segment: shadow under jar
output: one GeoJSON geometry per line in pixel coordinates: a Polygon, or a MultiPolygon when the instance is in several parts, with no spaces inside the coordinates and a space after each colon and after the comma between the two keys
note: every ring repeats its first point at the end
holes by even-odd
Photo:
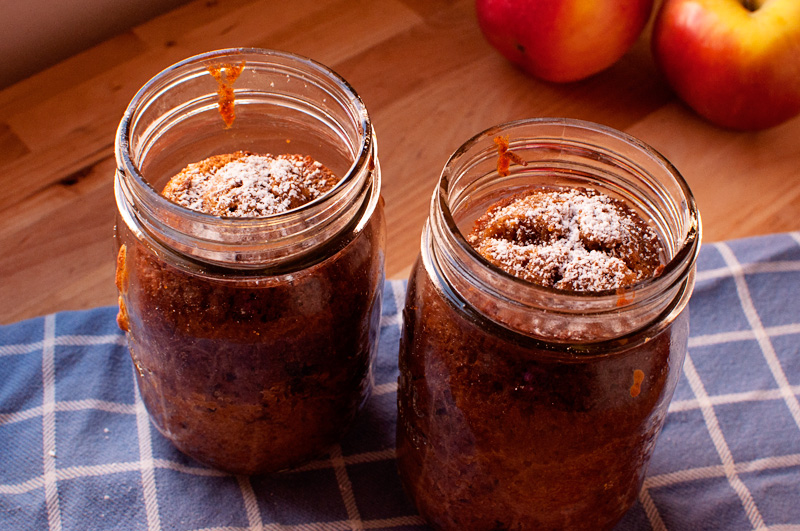
{"type": "Polygon", "coordinates": [[[622,133],[595,124],[565,119],[535,119],[500,125],[471,138],[447,162],[433,196],[419,256],[409,280],[399,358],[397,457],[401,481],[422,515],[438,530],[610,529],[636,500],[680,373],[688,344],[688,300],[691,294],[700,236],[699,215],[687,185],[672,165],[651,148],[622,133]],[[622,289],[601,291],[566,291],[526,282],[493,265],[471,247],[466,238],[476,220],[501,200],[530,190],[591,189],[623,203],[648,223],[663,245],[663,272],[622,289]],[[498,173],[498,151],[492,139],[508,136],[510,150],[526,162],[525,166],[512,163],[508,176],[498,173]]]}
{"type": "Polygon", "coordinates": [[[159,73],[136,94],[122,118],[116,139],[117,283],[120,294],[119,326],[125,329],[141,396],[155,426],[184,453],[215,468],[242,474],[275,472],[299,464],[324,452],[340,439],[367,398],[372,384],[372,365],[377,345],[384,274],[385,225],[376,147],[371,121],[361,100],[343,78],[316,62],[286,53],[254,49],[230,49],[194,56],[159,73]],[[188,164],[241,150],[262,154],[296,153],[309,156],[328,167],[341,180],[324,195],[292,210],[263,217],[222,217],[192,210],[168,201],[158,191],[188,164]],[[235,121],[227,128],[220,114],[218,84],[207,68],[245,66],[233,85],[235,121]]]}

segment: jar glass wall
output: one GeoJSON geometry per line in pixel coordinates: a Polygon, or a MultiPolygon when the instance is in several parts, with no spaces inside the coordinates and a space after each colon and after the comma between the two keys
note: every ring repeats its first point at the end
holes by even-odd
{"type": "Polygon", "coordinates": [[[401,342],[398,398],[397,459],[402,482],[423,516],[438,529],[610,529],[635,501],[680,373],[688,342],[688,301],[694,282],[694,264],[699,246],[699,218],[692,195],[675,168],[651,148],[626,135],[595,124],[563,119],[538,119],[501,125],[479,134],[461,147],[447,163],[435,192],[418,259],[409,280],[401,342]],[[529,189],[592,189],[625,203],[647,221],[663,243],[665,265],[658,276],[619,290],[588,292],[556,290],[520,280],[486,261],[465,240],[475,220],[499,200],[529,189]],[[512,165],[508,176],[498,174],[495,138],[508,136],[509,146],[527,165],[512,165]]]}
{"type": "Polygon", "coordinates": [[[120,326],[125,328],[141,394],[155,426],[183,452],[211,466],[236,473],[270,472],[293,466],[322,453],[340,438],[369,394],[378,335],[384,272],[385,225],[380,190],[380,171],[371,120],[359,97],[341,77],[322,65],[292,54],[256,49],[232,49],[203,54],[174,65],[154,77],[135,95],[120,124],[116,145],[118,168],[115,185],[119,215],[116,230],[118,249],[117,285],[120,292],[120,326]],[[291,211],[263,217],[220,217],[183,208],[158,194],[168,180],[191,162],[241,150],[259,154],[291,153],[311,156],[341,178],[328,193],[291,211]],[[208,68],[245,65],[233,86],[235,119],[229,128],[220,116],[218,85],[208,68]]]}

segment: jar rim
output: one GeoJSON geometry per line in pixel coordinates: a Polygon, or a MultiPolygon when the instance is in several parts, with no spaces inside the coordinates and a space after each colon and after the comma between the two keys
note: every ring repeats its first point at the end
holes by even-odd
{"type": "MultiPolygon", "coordinates": [[[[473,136],[454,152],[445,165],[432,198],[430,209],[431,228],[444,243],[442,266],[446,270],[445,277],[454,274],[472,286],[476,286],[509,307],[538,308],[564,315],[585,316],[607,313],[634,312],[638,315],[660,313],[658,299],[668,292],[677,293],[681,284],[688,281],[693,284],[692,273],[700,246],[701,232],[700,216],[692,193],[682,175],[660,152],[635,137],[601,124],[576,119],[543,117],[518,120],[493,126],[473,136]],[[650,178],[649,185],[665,187],[666,183],[659,179],[662,173],[672,179],[671,186],[679,197],[682,213],[680,228],[661,274],[620,289],[597,291],[572,291],[543,286],[517,277],[493,264],[471,246],[457,224],[451,204],[454,185],[469,166],[490,152],[496,154],[493,141],[483,148],[481,143],[500,135],[511,135],[510,144],[513,148],[515,128],[520,133],[516,143],[521,146],[527,142],[552,140],[564,143],[570,140],[585,148],[588,144],[577,137],[579,131],[593,136],[592,140],[607,139],[631,150],[639,160],[655,164],[657,177],[627,155],[619,155],[622,162],[650,178]],[[546,131],[560,130],[562,136],[556,140],[556,135],[536,137],[536,129],[546,131]]],[[[602,150],[600,144],[590,144],[602,150]]]]}
{"type": "Polygon", "coordinates": [[[672,255],[659,276],[645,279],[625,288],[625,290],[648,290],[651,286],[667,284],[671,285],[679,281],[693,264],[699,249],[701,227],[699,213],[694,197],[686,181],[675,166],[655,148],[628,134],[598,123],[568,118],[553,118],[543,117],[517,120],[493,126],[478,133],[464,143],[447,161],[441,174],[431,207],[432,209],[439,208],[446,225],[461,250],[519,289],[538,291],[561,297],[574,297],[578,299],[594,299],[612,297],[616,300],[619,296],[619,290],[614,289],[591,291],[574,291],[542,286],[519,278],[493,264],[471,246],[457,225],[449,204],[450,169],[458,159],[479,143],[515,127],[523,126],[554,125],[562,124],[566,127],[590,130],[604,134],[627,143],[640,150],[664,167],[675,180],[682,192],[690,215],[690,224],[683,239],[676,252],[672,255]]]}
{"type": "Polygon", "coordinates": [[[116,150],[118,167],[118,171],[133,177],[133,182],[139,194],[144,194],[158,208],[198,223],[220,223],[232,222],[240,226],[259,227],[279,218],[284,219],[289,216],[299,216],[329,199],[358,178],[358,170],[368,164],[374,150],[371,120],[362,99],[353,87],[339,74],[323,64],[305,56],[284,51],[252,47],[236,47],[215,50],[191,56],[169,66],[150,78],[134,95],[123,114],[116,136],[116,150]],[[321,196],[289,211],[261,216],[226,217],[193,210],[173,202],[161,195],[143,176],[132,157],[130,144],[132,120],[152,91],[169,80],[177,72],[194,65],[210,66],[215,60],[228,59],[247,55],[291,61],[309,68],[334,83],[341,93],[348,96],[347,103],[351,104],[360,120],[358,127],[360,146],[352,164],[333,189],[321,196]]]}
{"type": "MultiPolygon", "coordinates": [[[[251,270],[287,270],[323,260],[325,248],[359,231],[374,209],[380,189],[380,173],[377,162],[377,146],[369,114],[360,96],[344,78],[323,64],[293,53],[259,48],[228,48],[195,55],[169,66],[151,78],[136,94],[127,107],[118,127],[115,145],[117,168],[115,189],[118,207],[124,221],[163,250],[176,253],[180,259],[202,267],[209,265],[251,270]],[[257,138],[262,130],[297,127],[294,117],[299,116],[328,136],[320,144],[340,150],[339,180],[330,190],[309,202],[286,211],[258,217],[227,217],[194,210],[169,200],[156,190],[156,181],[170,175],[143,171],[147,158],[173,152],[170,144],[159,144],[167,131],[177,130],[198,112],[216,111],[218,89],[213,78],[207,88],[205,78],[211,79],[208,67],[224,67],[245,62],[241,81],[232,89],[244,105],[269,103],[280,111],[268,125],[251,131],[245,127],[242,138],[257,138]],[[284,120],[280,114],[285,108],[295,113],[284,120]]],[[[202,129],[197,135],[201,142],[208,138],[208,130],[202,129]]],[[[193,162],[213,154],[206,149],[193,162]]],[[[263,111],[258,116],[269,119],[272,111],[263,111]]]]}

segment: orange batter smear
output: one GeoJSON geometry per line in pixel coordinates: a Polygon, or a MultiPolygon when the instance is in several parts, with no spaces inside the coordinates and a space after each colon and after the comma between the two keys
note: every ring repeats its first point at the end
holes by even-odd
{"type": "Polygon", "coordinates": [[[635,369],[633,373],[633,384],[630,388],[629,392],[631,397],[637,397],[641,392],[641,386],[643,382],[645,376],[643,371],[639,369],[635,369]]]}
{"type": "Polygon", "coordinates": [[[120,296],[119,294],[118,299],[119,310],[116,319],[118,326],[122,331],[127,332],[129,331],[129,319],[124,299],[121,294],[120,296]]]}
{"type": "Polygon", "coordinates": [[[116,262],[115,283],[116,286],[121,293],[127,293],[128,276],[127,261],[127,249],[124,243],[119,249],[116,262]]]}
{"type": "Polygon", "coordinates": [[[219,100],[218,104],[221,117],[226,125],[226,129],[231,127],[235,119],[235,111],[234,107],[235,99],[233,84],[245,68],[245,63],[243,60],[238,66],[230,64],[214,65],[208,66],[207,69],[217,82],[218,86],[217,92],[219,96],[219,100]]]}
{"type": "Polygon", "coordinates": [[[523,166],[527,166],[527,162],[523,160],[520,156],[510,150],[509,149],[509,136],[502,137],[498,136],[494,138],[494,142],[497,146],[498,153],[497,170],[499,175],[506,176],[510,173],[509,169],[512,162],[523,166]]]}
{"type": "Polygon", "coordinates": [[[617,298],[616,306],[621,307],[633,302],[636,293],[632,291],[628,292],[626,291],[625,287],[621,287],[616,290],[617,298]]]}
{"type": "Polygon", "coordinates": [[[118,314],[116,318],[119,328],[127,332],[129,329],[129,320],[126,306],[124,302],[123,295],[127,293],[128,281],[127,254],[126,245],[123,244],[118,251],[115,278],[115,283],[119,293],[118,299],[119,309],[118,314]]]}

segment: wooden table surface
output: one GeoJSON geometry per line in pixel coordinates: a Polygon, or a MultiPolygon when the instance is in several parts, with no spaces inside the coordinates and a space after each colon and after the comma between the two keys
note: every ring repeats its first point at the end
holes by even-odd
{"type": "Polygon", "coordinates": [[[647,31],[620,63],[588,80],[566,85],[547,84],[528,77],[508,63],[485,42],[477,27],[472,0],[298,0],[283,2],[275,0],[198,0],[149,22],[0,92],[0,324],[53,312],[115,304],[113,232],[115,213],[112,183],[115,166],[113,147],[116,126],[131,97],[152,75],[183,58],[209,50],[239,46],[273,48],[305,55],[334,68],[360,92],[371,114],[378,135],[388,222],[387,277],[405,278],[414,259],[431,192],[446,158],[467,138],[492,125],[525,117],[562,116],[599,122],[627,132],[654,146],[680,169],[696,195],[702,215],[705,242],[800,229],[800,117],[763,133],[742,133],[723,130],[701,120],[675,98],[653,65],[647,31]]]}

